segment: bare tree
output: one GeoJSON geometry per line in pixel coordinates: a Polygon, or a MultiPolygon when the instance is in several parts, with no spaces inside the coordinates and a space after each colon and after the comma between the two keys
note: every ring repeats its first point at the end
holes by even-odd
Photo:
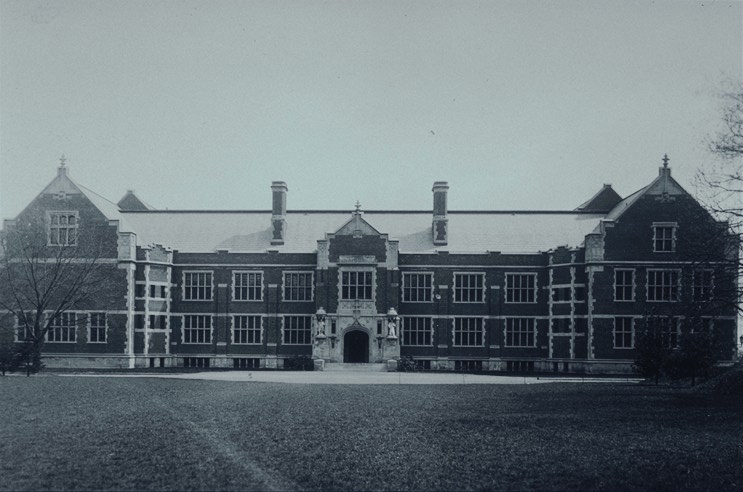
{"type": "Polygon", "coordinates": [[[720,234],[731,238],[724,258],[713,258],[711,254],[702,255],[701,262],[715,261],[725,263],[727,273],[733,280],[735,291],[727,298],[732,300],[737,310],[741,312],[743,269],[741,249],[742,244],[740,239],[743,232],[743,85],[739,82],[730,82],[727,89],[721,92],[722,110],[721,127],[708,138],[708,147],[714,158],[713,162],[706,165],[698,170],[696,183],[699,190],[699,197],[709,211],[719,220],[724,221],[727,225],[727,230],[721,230],[720,234]]]}
{"type": "MultiPolygon", "coordinates": [[[[5,313],[1,328],[6,332],[0,339],[0,343],[11,341],[13,345],[12,356],[25,362],[28,372],[36,372],[42,368],[42,349],[47,335],[64,313],[83,306],[92,296],[101,290],[106,278],[101,260],[102,246],[101,241],[89,240],[80,245],[77,238],[66,238],[63,244],[51,245],[46,223],[41,214],[36,214],[11,224],[2,234],[0,241],[0,307],[5,313]],[[15,331],[13,338],[7,335],[8,329],[15,331]]],[[[5,346],[1,353],[8,355],[9,349],[5,346]]]]}

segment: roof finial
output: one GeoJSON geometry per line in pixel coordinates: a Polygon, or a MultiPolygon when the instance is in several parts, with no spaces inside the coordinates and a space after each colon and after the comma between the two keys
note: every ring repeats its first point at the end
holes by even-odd
{"type": "Polygon", "coordinates": [[[60,158],[60,167],[64,168],[66,163],[66,158],[64,154],[62,154],[60,158]]]}
{"type": "Polygon", "coordinates": [[[355,206],[355,212],[358,213],[360,212],[361,206],[360,202],[357,199],[355,206]]]}
{"type": "Polygon", "coordinates": [[[664,156],[662,160],[663,162],[663,167],[665,168],[669,167],[668,166],[669,159],[667,154],[664,154],[664,156]]]}

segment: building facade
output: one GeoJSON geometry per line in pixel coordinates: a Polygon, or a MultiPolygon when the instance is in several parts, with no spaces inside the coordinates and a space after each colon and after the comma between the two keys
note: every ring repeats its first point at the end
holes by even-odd
{"type": "MultiPolygon", "coordinates": [[[[624,199],[607,184],[578,208],[568,211],[448,211],[446,182],[434,182],[431,211],[362,211],[358,204],[353,211],[287,210],[287,183],[272,182],[272,208],[264,211],[153,210],[130,191],[115,205],[71,179],[63,162],[56,177],[16,219],[5,221],[4,231],[23,226],[31,216],[44,218],[49,248],[98,243],[99,262],[107,267],[107,279],[99,294],[57,316],[44,344],[45,364],[51,367],[167,367],[284,368],[303,355],[328,364],[340,362],[379,363],[410,357],[429,370],[480,370],[618,373],[631,371],[636,334],[650,317],[664,318],[667,342],[672,347],[692,326],[689,308],[729,292],[729,280],[696,253],[711,232],[722,228],[672,177],[666,159],[655,180],[624,199]]],[[[735,308],[718,303],[714,310],[696,310],[694,315],[726,340],[736,341],[735,308]]],[[[720,354],[721,360],[733,358],[733,350],[720,354]]]]}

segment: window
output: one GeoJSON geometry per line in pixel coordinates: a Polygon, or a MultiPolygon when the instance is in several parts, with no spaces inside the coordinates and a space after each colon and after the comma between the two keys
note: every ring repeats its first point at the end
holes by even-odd
{"type": "Polygon", "coordinates": [[[184,300],[212,300],[212,272],[184,272],[184,279],[183,283],[184,287],[184,300]]]}
{"type": "Polygon", "coordinates": [[[152,298],[166,298],[166,288],[165,286],[155,285],[150,285],[149,290],[149,297],[152,298]]]}
{"type": "Polygon", "coordinates": [[[209,315],[184,315],[183,336],[183,344],[207,344],[211,343],[211,339],[212,317],[209,315]]]}
{"type": "Polygon", "coordinates": [[[634,347],[634,319],[631,317],[616,317],[614,320],[614,348],[621,349],[630,349],[634,347]]]}
{"type": "Polygon", "coordinates": [[[654,235],[653,238],[653,252],[675,252],[675,235],[676,223],[660,223],[658,224],[653,224],[654,235]]]}
{"type": "Polygon", "coordinates": [[[566,318],[554,318],[551,323],[552,333],[568,333],[572,332],[571,327],[570,319],[566,318]]]}
{"type": "Polygon", "coordinates": [[[59,342],[72,343],[76,342],[77,313],[73,312],[67,312],[57,315],[53,320],[51,326],[47,333],[47,342],[59,342]]]}
{"type": "MultiPolygon", "coordinates": [[[[552,299],[554,303],[568,303],[572,301],[571,287],[553,287],[552,292],[552,299]]],[[[576,290],[577,293],[577,287],[576,290]]]]}
{"type": "Polygon", "coordinates": [[[663,302],[674,302],[678,301],[679,287],[679,270],[648,270],[647,297],[648,301],[663,302]]]}
{"type": "Polygon", "coordinates": [[[536,303],[536,274],[509,274],[506,274],[506,303],[536,303]]]}
{"type": "Polygon", "coordinates": [[[535,318],[506,318],[505,347],[536,347],[535,324],[535,318]]]}
{"type": "Polygon", "coordinates": [[[453,346],[458,347],[462,347],[483,346],[483,318],[455,318],[454,321],[453,346]]]}
{"type": "Polygon", "coordinates": [[[232,344],[260,344],[262,340],[261,333],[262,335],[262,320],[261,316],[256,316],[238,315],[233,317],[233,331],[232,344]]]}
{"type": "Polygon", "coordinates": [[[678,340],[680,324],[680,318],[676,317],[667,317],[655,316],[647,319],[647,322],[657,329],[661,339],[663,346],[670,348],[674,348],[678,347],[678,340]]]}
{"type": "Polygon", "coordinates": [[[432,302],[433,282],[433,273],[403,273],[403,290],[403,302],[432,302]]]}
{"type": "Polygon", "coordinates": [[[576,285],[575,287],[574,285],[574,301],[577,302],[585,302],[585,286],[580,286],[576,285]]]}
{"type": "Polygon", "coordinates": [[[16,319],[16,336],[15,341],[33,340],[34,336],[33,329],[34,331],[35,313],[28,311],[30,312],[21,312],[21,316],[16,319]]]}
{"type": "Polygon", "coordinates": [[[263,276],[262,272],[235,272],[233,275],[234,282],[233,291],[234,300],[239,301],[261,301],[263,297],[263,276]]]}
{"type": "Polygon", "coordinates": [[[634,301],[635,269],[615,269],[614,301],[634,301]]]}
{"type": "Polygon", "coordinates": [[[373,283],[372,271],[343,271],[341,278],[341,300],[372,300],[373,291],[372,287],[373,283]]]}
{"type": "Polygon", "coordinates": [[[423,317],[401,317],[402,345],[411,346],[432,346],[432,322],[431,318],[423,317]]]}
{"type": "Polygon", "coordinates": [[[284,300],[289,301],[313,301],[313,276],[312,272],[284,272],[284,300]]]}
{"type": "Polygon", "coordinates": [[[700,301],[710,300],[713,296],[713,270],[696,270],[693,272],[692,291],[693,300],[700,301]]]}
{"type": "Polygon", "coordinates": [[[138,298],[143,298],[145,297],[146,287],[144,284],[136,284],[135,287],[135,297],[138,298]]]}
{"type": "Polygon", "coordinates": [[[62,211],[58,212],[49,212],[49,239],[48,244],[55,246],[72,246],[76,245],[77,239],[78,213],[70,211],[62,211]]]}
{"type": "Polygon", "coordinates": [[[166,323],[166,315],[150,315],[149,320],[149,328],[155,330],[163,330],[167,328],[166,323]]]}
{"type": "Polygon", "coordinates": [[[95,313],[90,313],[89,322],[89,326],[88,343],[106,343],[106,335],[107,317],[105,312],[97,312],[95,313]]]}
{"type": "Polygon", "coordinates": [[[285,316],[283,326],[283,344],[288,345],[311,345],[311,316],[285,316]]]}
{"type": "Polygon", "coordinates": [[[480,273],[454,273],[454,302],[469,303],[480,303],[484,302],[484,274],[480,273]]]}

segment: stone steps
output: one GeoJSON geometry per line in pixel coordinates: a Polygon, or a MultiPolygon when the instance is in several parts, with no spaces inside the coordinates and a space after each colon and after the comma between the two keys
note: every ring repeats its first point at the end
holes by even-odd
{"type": "Polygon", "coordinates": [[[386,372],[387,368],[385,363],[340,363],[326,362],[324,366],[324,371],[334,371],[357,372],[386,372]]]}

